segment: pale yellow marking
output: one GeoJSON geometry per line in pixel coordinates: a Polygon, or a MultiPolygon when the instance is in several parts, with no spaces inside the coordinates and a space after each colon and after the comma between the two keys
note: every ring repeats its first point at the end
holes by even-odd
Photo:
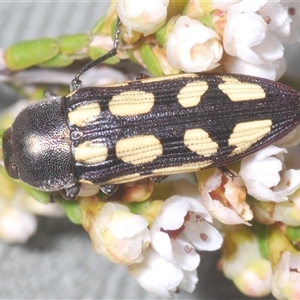
{"type": "Polygon", "coordinates": [[[91,103],[83,104],[77,107],[72,111],[68,113],[68,117],[72,126],[73,125],[80,127],[83,127],[90,123],[94,121],[99,117],[101,110],[100,106],[97,102],[93,102],[91,103]]]}
{"type": "Polygon", "coordinates": [[[122,87],[127,86],[129,82],[132,82],[130,81],[123,81],[125,82],[120,82],[112,83],[101,86],[102,87],[122,87]]]}
{"type": "Polygon", "coordinates": [[[251,145],[263,138],[267,134],[271,131],[272,122],[270,119],[262,120],[239,123],[236,125],[228,141],[229,146],[237,146],[234,150],[231,155],[233,155],[245,152],[251,145]]]}
{"type": "Polygon", "coordinates": [[[197,106],[200,102],[201,98],[206,91],[207,91],[209,87],[207,83],[207,82],[199,80],[199,81],[192,82],[188,83],[182,88],[177,96],[177,98],[181,106],[185,107],[185,108],[197,106]]]}
{"type": "Polygon", "coordinates": [[[224,92],[231,100],[236,102],[241,101],[243,101],[263,99],[267,96],[263,88],[258,84],[252,83],[242,82],[235,78],[226,76],[220,76],[225,83],[218,84],[218,88],[224,92]]]}
{"type": "Polygon", "coordinates": [[[186,131],[184,135],[184,143],[191,151],[195,152],[199,155],[204,155],[202,156],[208,157],[212,155],[213,154],[217,153],[218,149],[218,144],[215,142],[210,138],[208,133],[202,129],[198,128],[194,129],[190,129],[186,131]]]}
{"type": "Polygon", "coordinates": [[[207,167],[213,164],[213,161],[209,160],[204,161],[195,163],[185,164],[178,166],[164,168],[158,169],[153,170],[152,174],[148,175],[141,175],[138,173],[131,174],[114,178],[102,184],[120,184],[134,181],[146,178],[152,177],[153,175],[157,176],[161,176],[175,174],[194,172],[207,167]]]}
{"type": "Polygon", "coordinates": [[[148,83],[157,82],[164,80],[174,80],[184,78],[194,78],[198,77],[198,75],[191,73],[185,73],[181,74],[178,74],[165,76],[161,77],[162,76],[156,77],[151,77],[137,80],[144,83],[148,83]]]}
{"type": "Polygon", "coordinates": [[[143,114],[150,112],[154,104],[155,99],[153,94],[142,91],[127,91],[119,94],[113,97],[109,103],[109,109],[112,114],[118,116],[124,117],[129,116],[133,116],[143,114]]]}
{"type": "Polygon", "coordinates": [[[163,153],[163,147],[160,142],[155,136],[151,135],[139,135],[130,137],[119,140],[116,144],[116,153],[117,157],[127,163],[131,163],[135,165],[147,163],[152,161],[163,153]]]}
{"type": "Polygon", "coordinates": [[[103,162],[106,160],[108,152],[107,148],[102,142],[93,140],[95,141],[86,141],[80,144],[76,147],[75,148],[75,160],[82,163],[87,164],[94,164],[103,162]]]}

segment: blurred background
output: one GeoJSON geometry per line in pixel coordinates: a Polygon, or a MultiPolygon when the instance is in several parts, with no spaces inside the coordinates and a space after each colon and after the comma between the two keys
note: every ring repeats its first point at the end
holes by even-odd
{"type": "MultiPolygon", "coordinates": [[[[0,242],[0,299],[15,299],[19,298],[66,299],[88,299],[158,299],[153,295],[146,292],[131,278],[125,267],[114,265],[102,257],[95,254],[92,249],[89,237],[81,227],[70,223],[69,219],[63,218],[59,219],[39,217],[38,231],[27,243],[19,245],[10,245],[0,242]]],[[[0,50],[16,42],[41,37],[55,37],[62,34],[81,33],[88,33],[96,22],[105,12],[110,2],[94,1],[75,1],[70,2],[56,1],[0,2],[0,50]]],[[[251,299],[239,293],[231,282],[223,277],[222,273],[216,271],[216,262],[219,256],[218,252],[206,254],[202,259],[199,270],[199,282],[194,293],[190,294],[180,292],[176,298],[181,299],[251,299]]],[[[300,59],[294,60],[299,54],[299,48],[289,47],[288,60],[289,74],[300,82],[300,59]]],[[[1,83],[0,88],[0,111],[5,106],[21,97],[8,86],[1,83]]],[[[263,299],[274,299],[270,296],[263,299]]]]}

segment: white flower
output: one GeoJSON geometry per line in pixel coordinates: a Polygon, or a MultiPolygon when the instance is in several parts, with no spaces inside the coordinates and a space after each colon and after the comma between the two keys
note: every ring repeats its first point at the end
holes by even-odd
{"type": "Polygon", "coordinates": [[[292,20],[291,26],[289,39],[286,41],[284,42],[291,44],[293,44],[300,41],[300,2],[298,1],[286,1],[282,2],[282,4],[287,10],[289,14],[289,16],[292,20]]]}
{"type": "Polygon", "coordinates": [[[228,11],[229,7],[241,1],[242,0],[230,0],[232,1],[224,0],[211,0],[211,4],[213,9],[217,9],[226,12],[228,11]]]}
{"type": "Polygon", "coordinates": [[[167,15],[167,9],[169,2],[168,0],[145,0],[141,1],[131,0],[124,1],[117,1],[117,13],[128,32],[131,35],[132,30],[142,33],[146,36],[151,34],[158,30],[165,23],[167,15]]]}
{"type": "Polygon", "coordinates": [[[180,16],[176,22],[172,31],[167,38],[166,47],[166,52],[170,65],[176,69],[182,70],[188,72],[198,72],[211,70],[217,67],[222,56],[223,49],[220,43],[218,34],[213,30],[205,26],[201,23],[186,16],[180,16]]]}
{"type": "Polygon", "coordinates": [[[6,242],[11,243],[24,243],[35,233],[37,226],[37,220],[35,216],[28,212],[16,206],[12,205],[8,201],[6,205],[1,205],[0,212],[0,238],[6,242]]]}
{"type": "Polygon", "coordinates": [[[268,203],[260,201],[253,201],[251,206],[256,220],[260,223],[268,225],[273,224],[276,222],[281,222],[287,225],[292,226],[300,226],[300,198],[297,192],[288,198],[290,199],[287,201],[277,203],[275,202],[268,202],[268,203]]]}
{"type": "Polygon", "coordinates": [[[269,2],[269,1],[259,9],[259,14],[266,20],[267,24],[267,30],[277,37],[281,42],[285,42],[289,40],[290,36],[290,32],[292,19],[289,16],[288,11],[284,6],[284,5],[280,3],[276,3],[275,1],[269,2]]]}
{"type": "Polygon", "coordinates": [[[271,290],[272,270],[270,261],[262,257],[259,250],[258,242],[255,236],[245,230],[245,228],[237,227],[236,230],[233,226],[226,235],[225,240],[225,250],[227,248],[225,255],[222,256],[221,263],[222,269],[226,277],[232,280],[241,292],[252,297],[260,297],[268,295],[271,290]]]}
{"type": "Polygon", "coordinates": [[[212,215],[216,219],[224,224],[247,224],[253,217],[252,211],[246,201],[246,192],[242,182],[238,176],[236,176],[232,179],[228,179],[221,171],[216,169],[212,174],[211,171],[200,171],[197,175],[201,198],[201,202],[212,215]]]}
{"type": "Polygon", "coordinates": [[[283,75],[286,70],[286,62],[284,58],[281,58],[275,61],[271,62],[267,62],[257,65],[247,62],[242,60],[237,57],[230,56],[226,56],[223,65],[227,73],[235,73],[255,76],[265,78],[272,80],[277,80],[283,75]]]}
{"type": "Polygon", "coordinates": [[[259,200],[280,202],[288,200],[287,196],[293,194],[300,186],[300,170],[296,170],[292,169],[282,172],[283,153],[288,152],[283,148],[279,148],[272,145],[242,159],[240,174],[246,186],[248,194],[259,200]]]}
{"type": "Polygon", "coordinates": [[[152,240],[151,244],[154,250],[156,251],[167,261],[186,271],[192,271],[196,269],[200,262],[200,257],[194,248],[201,250],[211,251],[220,248],[223,240],[221,235],[214,227],[207,223],[213,220],[205,208],[196,200],[190,197],[178,196],[173,196],[166,200],[160,214],[155,220],[150,229],[152,240]]]}
{"type": "Polygon", "coordinates": [[[184,277],[183,271],[179,268],[163,259],[159,254],[150,247],[144,251],[144,258],[141,263],[133,264],[128,267],[129,272],[137,281],[144,289],[161,297],[166,298],[170,298],[171,296],[170,292],[175,291],[184,277]]]}
{"type": "Polygon", "coordinates": [[[293,253],[286,251],[281,255],[281,259],[275,269],[273,277],[272,286],[272,294],[278,299],[300,299],[300,253],[293,253]]]}
{"type": "Polygon", "coordinates": [[[244,0],[239,3],[229,7],[227,16],[227,20],[224,31],[224,37],[223,42],[226,53],[234,57],[238,58],[241,62],[228,59],[225,67],[227,72],[235,72],[247,74],[247,71],[250,70],[249,74],[263,77],[275,80],[281,76],[285,70],[285,63],[283,60],[283,53],[284,49],[280,39],[286,39],[289,34],[290,24],[290,19],[286,10],[281,4],[264,0],[259,0],[255,1],[249,0],[244,0]],[[233,62],[236,66],[232,67],[229,65],[233,62]],[[242,71],[239,71],[237,67],[240,67],[242,71]]]}
{"type": "Polygon", "coordinates": [[[106,256],[111,262],[128,265],[142,261],[143,257],[142,251],[147,248],[150,242],[150,236],[148,227],[148,222],[142,216],[131,213],[129,209],[124,205],[111,203],[106,203],[102,209],[93,217],[88,222],[85,226],[90,235],[93,247],[96,253],[106,256]]]}

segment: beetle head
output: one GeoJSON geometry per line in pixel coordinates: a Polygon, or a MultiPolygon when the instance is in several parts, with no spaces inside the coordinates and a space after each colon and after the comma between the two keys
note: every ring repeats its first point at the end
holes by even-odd
{"type": "Polygon", "coordinates": [[[12,126],[5,131],[3,137],[3,148],[4,162],[7,172],[12,178],[21,180],[37,189],[47,191],[55,191],[60,190],[74,184],[72,168],[72,158],[69,131],[61,107],[61,98],[54,100],[41,102],[30,106],[24,109],[17,117],[12,126]]]}

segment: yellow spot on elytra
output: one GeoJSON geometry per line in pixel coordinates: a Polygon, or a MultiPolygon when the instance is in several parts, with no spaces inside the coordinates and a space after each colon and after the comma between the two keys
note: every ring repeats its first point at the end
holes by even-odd
{"type": "Polygon", "coordinates": [[[80,144],[76,147],[75,148],[75,160],[82,163],[87,164],[95,164],[100,163],[105,161],[107,157],[108,151],[107,147],[100,141],[93,140],[91,141],[86,141],[80,144]]]}
{"type": "Polygon", "coordinates": [[[74,125],[79,127],[83,127],[90,123],[94,121],[99,117],[101,110],[100,105],[96,102],[92,102],[90,103],[85,103],[79,106],[78,106],[72,111],[68,113],[68,117],[71,125],[74,125]]]}
{"type": "Polygon", "coordinates": [[[247,122],[240,123],[236,125],[228,141],[229,146],[236,146],[231,155],[233,155],[245,152],[251,145],[255,143],[261,139],[267,134],[271,131],[272,122],[269,118],[265,120],[262,120],[247,122]]]}
{"type": "Polygon", "coordinates": [[[163,147],[159,140],[155,136],[151,135],[139,135],[130,137],[119,140],[116,144],[116,153],[117,157],[127,163],[131,163],[135,165],[147,163],[152,161],[163,153],[163,147]]]}
{"type": "Polygon", "coordinates": [[[200,81],[197,81],[188,83],[182,88],[177,96],[177,98],[181,106],[185,107],[185,108],[197,106],[200,102],[201,98],[206,91],[208,90],[208,86],[207,82],[198,80],[200,81]]]}
{"type": "Polygon", "coordinates": [[[202,129],[198,128],[194,129],[187,129],[184,135],[184,143],[191,151],[195,152],[199,155],[204,155],[202,156],[208,157],[212,155],[213,154],[217,153],[218,149],[218,144],[215,142],[210,138],[208,133],[202,129]]]}
{"type": "Polygon", "coordinates": [[[241,101],[257,100],[261,100],[265,98],[266,94],[264,90],[259,84],[253,83],[242,82],[237,79],[233,77],[227,76],[221,76],[221,78],[225,82],[218,85],[218,88],[224,92],[231,100],[236,102],[241,101]]]}
{"type": "Polygon", "coordinates": [[[142,91],[127,91],[119,94],[113,97],[109,103],[109,109],[112,114],[118,116],[124,117],[129,116],[133,116],[143,114],[150,112],[154,104],[155,99],[153,94],[142,91]]]}

